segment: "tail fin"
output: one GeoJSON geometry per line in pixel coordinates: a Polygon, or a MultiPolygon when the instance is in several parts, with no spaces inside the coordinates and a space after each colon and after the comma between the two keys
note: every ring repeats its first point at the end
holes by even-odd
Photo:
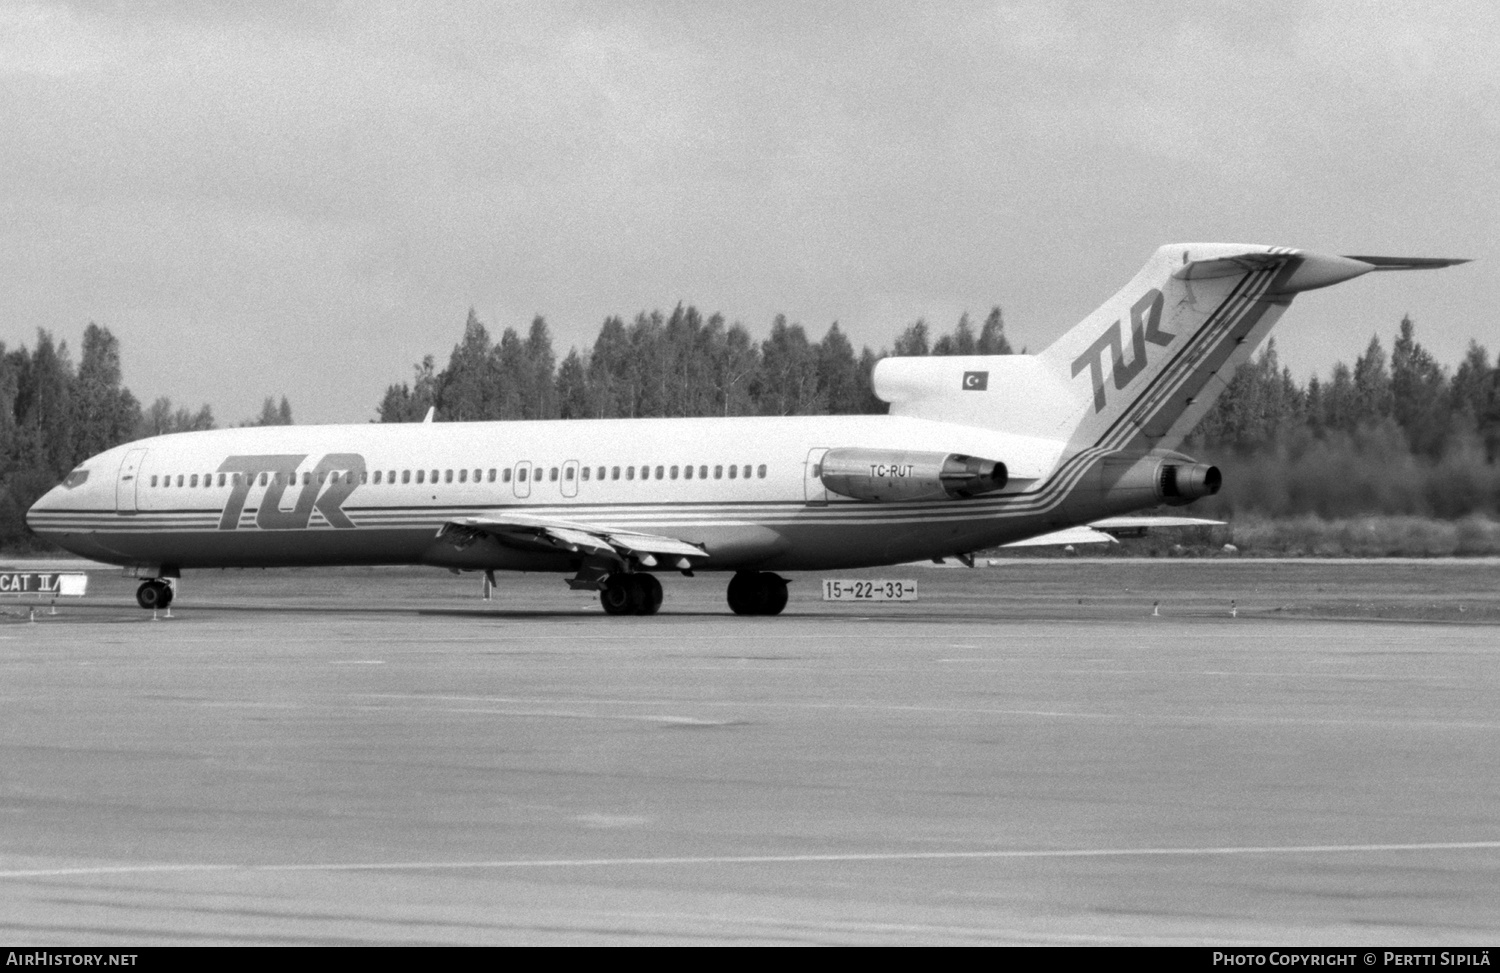
{"type": "Polygon", "coordinates": [[[1160,248],[1133,280],[1096,311],[1037,356],[973,356],[938,359],[886,359],[876,371],[876,393],[892,404],[892,413],[1067,440],[1070,452],[1088,448],[1140,450],[1176,447],[1199,421],[1226,386],[1237,366],[1248,358],[1298,292],[1338,283],[1374,270],[1423,269],[1466,262],[1425,258],[1338,257],[1282,248],[1228,244],[1180,244],[1160,248]]]}

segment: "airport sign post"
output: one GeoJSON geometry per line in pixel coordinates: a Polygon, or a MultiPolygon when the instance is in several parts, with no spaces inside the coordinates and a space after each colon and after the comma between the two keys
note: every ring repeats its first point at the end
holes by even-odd
{"type": "Polygon", "coordinates": [[[53,603],[52,613],[56,612],[55,603],[57,597],[83,597],[87,592],[88,574],[75,572],[46,572],[0,571],[0,596],[30,597],[39,600],[50,599],[53,603]]]}
{"type": "Polygon", "coordinates": [[[823,579],[823,601],[887,602],[894,601],[913,602],[918,600],[917,582],[908,580],[855,580],[823,579]]]}
{"type": "Polygon", "coordinates": [[[44,597],[69,596],[80,597],[86,594],[88,575],[82,573],[34,572],[0,572],[0,595],[32,595],[44,597]]]}

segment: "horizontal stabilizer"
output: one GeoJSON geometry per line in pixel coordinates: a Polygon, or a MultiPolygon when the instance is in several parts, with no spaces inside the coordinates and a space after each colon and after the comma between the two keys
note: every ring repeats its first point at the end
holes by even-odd
{"type": "Polygon", "coordinates": [[[1107,518],[1091,522],[1089,526],[1103,531],[1120,530],[1136,530],[1152,528],[1174,528],[1204,526],[1224,526],[1224,521],[1200,518],[1169,516],[1120,516],[1107,518]]]}
{"type": "Polygon", "coordinates": [[[1117,543],[1116,539],[1109,534],[1086,526],[1078,526],[1035,537],[1029,538],[1002,545],[1007,548],[1090,544],[1117,543]]]}
{"type": "Polygon", "coordinates": [[[1354,260],[1371,265],[1374,271],[1409,270],[1434,269],[1458,265],[1472,262],[1467,258],[1454,259],[1450,258],[1411,258],[1376,256],[1364,256],[1346,255],[1345,259],[1354,260]]]}
{"type": "Polygon", "coordinates": [[[1119,536],[1142,536],[1150,529],[1213,526],[1221,526],[1226,522],[1210,519],[1170,516],[1119,516],[1097,520],[1083,526],[1074,527],[1004,545],[1010,547],[1073,545],[1097,543],[1116,543],[1119,536]]]}

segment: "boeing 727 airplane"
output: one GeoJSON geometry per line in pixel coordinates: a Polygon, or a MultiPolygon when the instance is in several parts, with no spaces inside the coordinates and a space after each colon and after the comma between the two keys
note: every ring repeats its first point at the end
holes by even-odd
{"type": "Polygon", "coordinates": [[[87,459],[29,510],[26,521],[37,534],[78,555],[120,565],[142,581],[136,599],[147,610],[169,604],[181,571],[198,568],[408,564],[487,572],[510,570],[558,572],[576,589],[596,590],[609,614],[655,614],[662,601],[661,573],[732,572],[727,603],[737,615],[776,615],[787,603],[787,581],[775,572],[853,568],[967,554],[1162,504],[1182,505],[1220,490],[1220,471],[1174,451],[1297,294],[1377,271],[1445,267],[1465,260],[1327,256],[1283,247],[1181,243],[1161,248],[1125,288],[1039,355],[884,358],[873,373],[874,390],[890,407],[889,415],[382,424],[242,428],[167,435],[122,445],[87,459]]]}

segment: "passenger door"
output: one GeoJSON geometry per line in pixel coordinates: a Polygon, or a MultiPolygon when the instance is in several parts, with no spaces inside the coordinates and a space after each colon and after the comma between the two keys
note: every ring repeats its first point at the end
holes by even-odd
{"type": "Polygon", "coordinates": [[[805,496],[806,502],[810,505],[826,505],[828,501],[828,492],[821,479],[821,462],[824,455],[828,452],[828,448],[813,448],[809,453],[806,460],[804,480],[805,496]]]}
{"type": "Polygon", "coordinates": [[[117,513],[135,513],[139,511],[137,493],[140,471],[147,449],[135,449],[128,452],[122,462],[117,480],[116,493],[117,513]]]}

